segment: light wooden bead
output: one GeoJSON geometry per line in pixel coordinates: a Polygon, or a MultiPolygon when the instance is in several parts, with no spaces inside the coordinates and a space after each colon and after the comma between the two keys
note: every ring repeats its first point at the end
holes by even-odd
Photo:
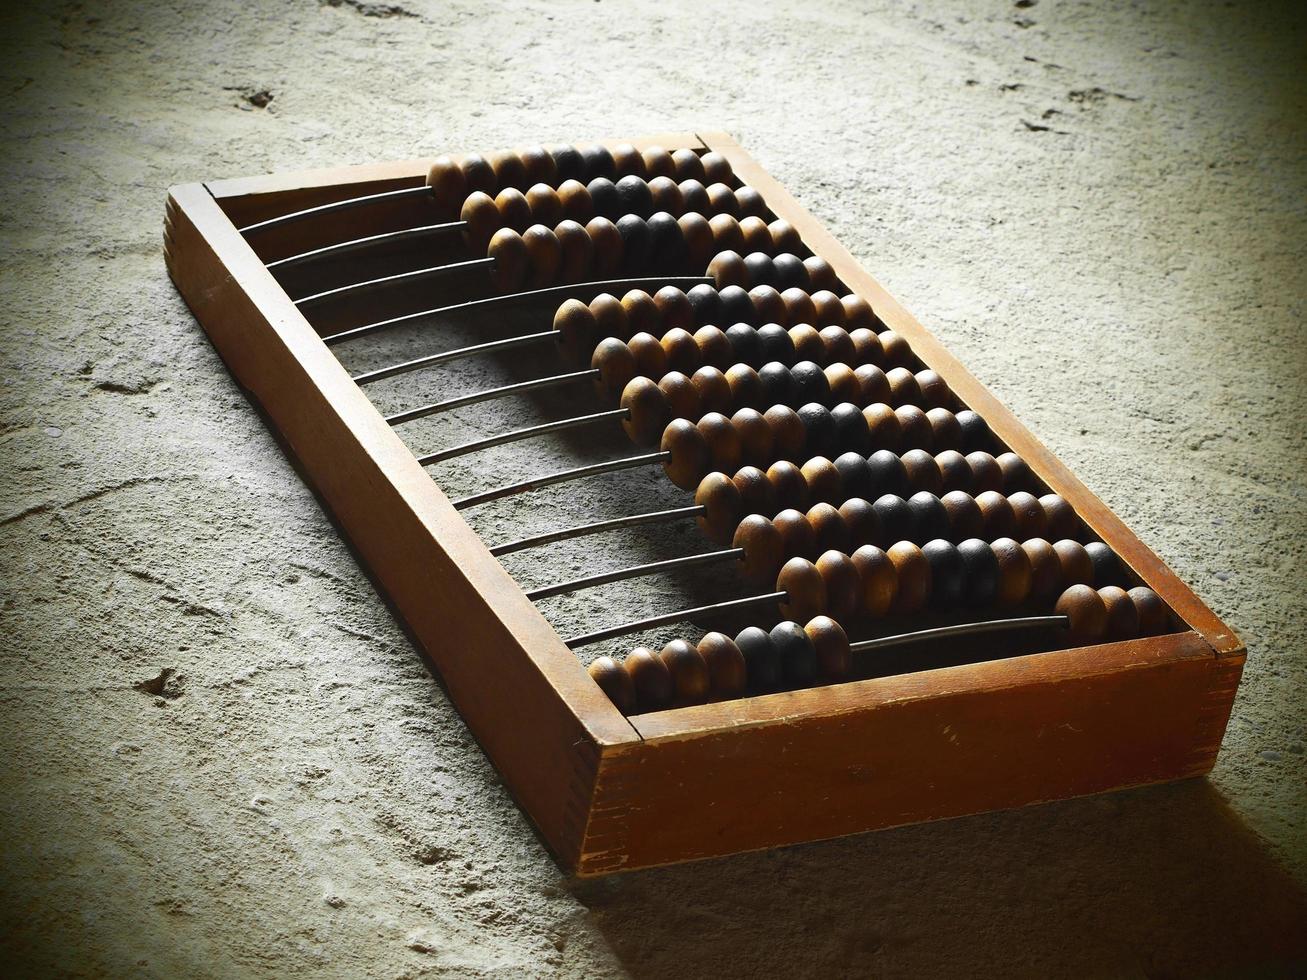
{"type": "Polygon", "coordinates": [[[449,156],[440,156],[434,161],[428,172],[426,183],[432,192],[432,197],[441,218],[451,219],[458,214],[468,193],[467,181],[460,166],[449,156]]]}
{"type": "Polygon", "coordinates": [[[771,484],[765,472],[757,466],[747,465],[738,470],[732,477],[732,481],[740,492],[743,510],[745,514],[775,513],[777,509],[771,484]]]}
{"type": "MultiPolygon", "coordinates": [[[[854,370],[860,386],[860,403],[869,406],[881,403],[888,409],[888,404],[891,396],[888,380],[883,370],[874,364],[861,364],[854,370]]],[[[896,425],[896,430],[902,428],[896,425]]]]}
{"type": "Polygon", "coordinates": [[[469,249],[475,255],[484,255],[494,233],[506,224],[501,215],[492,196],[477,190],[465,199],[460,210],[460,219],[466,223],[465,235],[469,249]]]}
{"type": "Polygon", "coordinates": [[[733,177],[731,165],[723,155],[715,151],[709,151],[700,158],[703,166],[705,175],[703,179],[706,182],[716,182],[729,183],[733,177]]]}
{"type": "Polygon", "coordinates": [[[827,609],[830,615],[837,619],[848,619],[855,615],[861,607],[862,585],[859,573],[849,557],[840,550],[831,549],[822,553],[816,562],[816,567],[824,582],[827,599],[827,609]]]}
{"type": "Polygon", "coordinates": [[[749,216],[766,217],[768,212],[765,202],[760,193],[753,186],[743,185],[735,189],[736,198],[739,204],[741,216],[749,216]]]}
{"type": "Polygon", "coordinates": [[[900,423],[902,433],[901,446],[921,449],[930,446],[933,440],[933,429],[925,412],[916,405],[900,405],[894,409],[900,423]]]}
{"type": "Polygon", "coordinates": [[[702,180],[705,174],[705,170],[699,155],[689,148],[680,148],[671,153],[674,173],[677,180],[697,179],[702,180]]]}
{"type": "Polygon", "coordinates": [[[762,415],[754,409],[746,407],[738,410],[731,416],[731,421],[739,435],[744,459],[749,464],[765,463],[771,460],[774,443],[773,431],[770,425],[762,415]]]}
{"type": "Polygon", "coordinates": [[[755,513],[747,516],[739,522],[732,539],[732,547],[743,549],[744,554],[739,567],[742,574],[750,581],[760,583],[771,581],[784,559],[784,538],[772,520],[755,513]]]}
{"type": "Polygon", "coordinates": [[[701,364],[699,349],[692,335],[686,330],[679,327],[674,327],[664,333],[660,342],[664,350],[668,367],[672,370],[680,371],[691,375],[701,364]]]}
{"type": "Polygon", "coordinates": [[[697,329],[692,336],[699,350],[701,362],[724,372],[733,363],[734,351],[733,345],[725,333],[715,325],[705,325],[697,329]]]}
{"type": "Polygon", "coordinates": [[[692,420],[700,417],[701,413],[697,390],[684,372],[670,371],[663,375],[658,384],[667,400],[671,418],[692,420]]]}
{"type": "Polygon", "coordinates": [[[488,257],[494,259],[493,281],[496,291],[502,294],[520,291],[526,283],[531,269],[531,256],[527,245],[522,236],[510,228],[501,228],[493,236],[488,247],[488,257]]]}
{"type": "MultiPolygon", "coordinates": [[[[714,245],[716,252],[732,251],[741,254],[745,246],[738,219],[729,213],[723,213],[715,209],[713,214],[708,220],[713,236],[714,245]]],[[[710,209],[714,207],[710,200],[710,209]]]]}
{"type": "Polygon", "coordinates": [[[777,506],[784,508],[806,509],[808,505],[807,484],[799,468],[787,460],[779,460],[771,464],[766,472],[767,478],[771,486],[773,500],[777,506]]]}
{"type": "Polygon", "coordinates": [[[512,187],[502,189],[496,196],[495,205],[501,217],[501,224],[521,233],[532,223],[531,209],[523,192],[512,187]]]}
{"type": "Polygon", "coordinates": [[[819,333],[825,349],[824,359],[817,363],[826,364],[834,364],[838,363],[847,365],[853,362],[856,356],[856,351],[848,332],[844,327],[831,325],[822,328],[819,333]]]}
{"type": "Polygon", "coordinates": [[[650,178],[660,176],[675,177],[675,165],[671,154],[665,149],[659,146],[652,146],[645,149],[642,154],[645,174],[650,178]]]}
{"type": "Polygon", "coordinates": [[[952,399],[952,394],[946,382],[938,373],[930,369],[919,371],[915,376],[922,401],[922,406],[928,408],[947,408],[952,399]]]}
{"type": "Polygon", "coordinates": [[[875,328],[879,325],[879,321],[867,300],[854,294],[849,294],[841,297],[841,303],[845,311],[845,323],[850,331],[865,329],[874,333],[875,328]]]}
{"type": "Polygon", "coordinates": [[[472,153],[464,156],[460,164],[460,169],[463,174],[468,193],[479,192],[493,195],[497,188],[496,179],[493,169],[485,158],[478,154],[472,153]]]}
{"type": "Polygon", "coordinates": [[[897,406],[904,405],[914,405],[920,407],[922,400],[921,390],[916,377],[912,371],[905,367],[895,367],[886,372],[887,379],[891,390],[891,403],[897,406]]]}
{"type": "Polygon", "coordinates": [[[746,252],[761,252],[770,255],[774,249],[774,245],[770,230],[766,222],[755,215],[751,215],[740,220],[740,227],[744,240],[746,252]]]}
{"type": "Polygon", "coordinates": [[[794,349],[794,361],[811,361],[818,364],[823,359],[827,350],[818,330],[807,323],[800,323],[792,326],[787,331],[794,349]]]}
{"type": "Polygon", "coordinates": [[[538,224],[527,228],[521,237],[527,248],[530,264],[527,282],[529,288],[538,289],[554,284],[558,278],[562,260],[562,247],[553,230],[538,224]]]}
{"type": "Polygon", "coordinates": [[[747,288],[751,285],[748,272],[743,259],[739,252],[735,250],[726,250],[717,254],[708,265],[707,274],[712,279],[719,290],[729,285],[735,285],[747,288]]]}
{"type": "Polygon", "coordinates": [[[1013,510],[1016,530],[1014,536],[1022,540],[1042,537],[1046,532],[1046,516],[1044,510],[1037,497],[1025,491],[1018,491],[1008,496],[1008,501],[1013,510]]]}
{"type": "Polygon", "coordinates": [[[776,591],[784,591],[787,595],[780,605],[781,613],[788,618],[804,621],[826,613],[827,601],[825,580],[813,562],[803,558],[795,557],[786,562],[782,568],[776,581],[776,591]]]}
{"type": "MultiPolygon", "coordinates": [[[[816,311],[815,325],[822,326],[832,325],[845,326],[844,320],[845,312],[839,298],[834,292],[824,289],[820,289],[810,295],[816,311]]],[[[811,260],[805,260],[805,268],[809,264],[811,260]]]]}
{"type": "Polygon", "coordinates": [[[684,213],[684,197],[678,184],[672,179],[665,176],[659,176],[648,182],[648,187],[652,201],[652,213],[665,212],[677,218],[684,213]]]}
{"type": "Polygon", "coordinates": [[[976,503],[981,512],[984,524],[984,532],[978,536],[991,540],[1008,537],[1014,533],[1016,521],[1009,499],[996,491],[985,491],[974,496],[976,503]]]}
{"type": "Polygon", "coordinates": [[[561,212],[564,218],[576,221],[583,225],[595,216],[593,201],[585,185],[578,180],[570,179],[562,183],[557,189],[556,193],[559,201],[561,212]]]}
{"type": "Polygon", "coordinates": [[[905,338],[895,332],[887,330],[879,333],[879,337],[884,353],[884,359],[882,363],[885,366],[905,366],[909,364],[913,357],[912,351],[905,338]]]}
{"type": "Polygon", "coordinates": [[[799,324],[811,324],[816,320],[817,312],[809,294],[805,289],[797,287],[791,287],[783,290],[781,295],[785,310],[785,317],[783,324],[793,326],[799,324]]]}
{"type": "Polygon", "coordinates": [[[871,329],[850,327],[849,332],[850,340],[854,348],[854,364],[859,365],[874,365],[879,366],[884,360],[884,350],[878,335],[871,329]]]}
{"type": "Polygon", "coordinates": [[[899,416],[886,404],[879,402],[868,405],[862,412],[868,427],[869,439],[868,445],[871,450],[896,450],[901,446],[903,433],[899,416]]]}
{"type": "Polygon", "coordinates": [[[773,433],[773,453],[781,459],[792,460],[800,458],[807,438],[807,433],[803,422],[794,410],[784,405],[771,405],[763,414],[773,433]]]}
{"type": "Polygon", "coordinates": [[[776,323],[785,318],[786,312],[785,304],[778,290],[770,285],[754,285],[748,292],[756,313],[757,322],[764,323],[776,323]]]}
{"type": "Polygon", "coordinates": [[[1140,635],[1146,636],[1157,635],[1167,632],[1170,628],[1170,616],[1167,607],[1154,591],[1146,587],[1139,586],[1130,589],[1127,593],[1136,608],[1138,616],[1140,635]]]}
{"type": "Polygon", "coordinates": [[[940,499],[949,523],[951,540],[958,541],[981,536],[984,530],[984,517],[974,497],[963,491],[953,490],[944,494],[940,499]]]}
{"type": "Polygon", "coordinates": [[[775,250],[779,253],[799,254],[805,249],[799,234],[792,224],[786,220],[778,218],[769,223],[768,228],[775,250]]]}
{"type": "Polygon", "coordinates": [[[829,502],[819,502],[810,507],[805,516],[813,531],[815,552],[819,554],[831,550],[837,550],[846,553],[853,550],[850,535],[850,531],[840,511],[829,502]]]}
{"type": "Polygon", "coordinates": [[[1062,573],[1062,584],[1066,586],[1077,584],[1089,585],[1094,581],[1092,560],[1083,545],[1070,539],[1063,539],[1053,543],[1053,548],[1057,555],[1062,573]]]}
{"type": "Polygon", "coordinates": [[[611,153],[616,174],[625,175],[634,175],[644,178],[647,174],[642,154],[631,143],[622,143],[612,148],[611,153]]]}
{"type": "Polygon", "coordinates": [[[621,396],[620,406],[628,410],[628,417],[622,421],[623,429],[634,442],[642,446],[650,446],[658,443],[670,418],[670,411],[666,397],[656,383],[647,377],[637,376],[628,383],[621,396]]]}
{"type": "Polygon", "coordinates": [[[634,690],[637,709],[643,711],[657,710],[666,706],[671,702],[674,692],[673,680],[665,663],[653,650],[643,647],[632,650],[626,657],[623,666],[631,679],[634,690]]]}
{"type": "Polygon", "coordinates": [[[803,628],[816,653],[819,675],[828,680],[840,680],[848,676],[851,668],[851,654],[849,640],[843,628],[833,619],[827,616],[818,616],[808,621],[803,628]]]}
{"type": "Polygon", "coordinates": [[[721,632],[708,632],[699,642],[698,651],[707,666],[710,679],[710,691],[713,697],[724,699],[741,696],[747,685],[746,663],[742,652],[733,640],[721,632]]]}
{"type": "Polygon", "coordinates": [[[666,354],[660,342],[647,332],[639,332],[632,335],[627,343],[636,361],[636,374],[652,379],[661,379],[667,372],[666,354]]]}
{"type": "Polygon", "coordinates": [[[1001,537],[990,544],[998,564],[998,585],[996,600],[1000,606],[1009,607],[1015,606],[1026,600],[1031,591],[1032,581],[1032,573],[1029,558],[1018,542],[1009,537],[1001,537]]]}
{"type": "Polygon", "coordinates": [[[671,454],[663,463],[664,472],[677,487],[686,490],[694,489],[710,468],[711,456],[705,440],[695,424],[684,418],[674,418],[664,429],[659,450],[671,454]]]}
{"type": "Polygon", "coordinates": [[[585,228],[593,243],[594,249],[594,274],[597,279],[611,279],[619,272],[623,261],[624,251],[622,237],[613,222],[605,217],[597,216],[587,222],[585,228]]]}
{"type": "Polygon", "coordinates": [[[703,366],[696,370],[690,379],[696,391],[701,410],[706,413],[715,412],[725,414],[731,410],[733,404],[729,385],[724,374],[715,367],[703,366]]]}
{"type": "Polygon", "coordinates": [[[993,456],[985,451],[974,451],[966,455],[966,459],[971,469],[972,477],[972,494],[978,494],[988,491],[1002,492],[1003,487],[1003,479],[1002,472],[993,456]]]}
{"type": "Polygon", "coordinates": [[[738,199],[734,191],[724,183],[710,183],[707,187],[710,209],[716,214],[724,214],[729,215],[738,220],[742,215],[738,199]]]}
{"type": "Polygon", "coordinates": [[[895,570],[897,587],[892,610],[898,614],[915,612],[925,607],[929,598],[930,582],[929,564],[924,554],[916,544],[905,541],[899,541],[890,547],[886,553],[895,570]]]}
{"type": "Polygon", "coordinates": [[[757,372],[750,366],[738,363],[733,365],[724,373],[732,394],[732,404],[741,407],[760,407],[762,395],[762,385],[757,372]]]}
{"type": "Polygon", "coordinates": [[[938,407],[933,407],[926,412],[926,417],[931,429],[930,446],[936,451],[947,449],[955,449],[962,445],[962,430],[955,414],[949,409],[938,407]]]}
{"type": "Polygon", "coordinates": [[[561,198],[557,191],[547,184],[537,183],[529,188],[525,196],[531,215],[532,220],[536,223],[547,225],[552,227],[564,218],[561,198]]]}
{"type": "Polygon", "coordinates": [[[636,360],[627,344],[615,338],[605,338],[596,345],[591,361],[591,368],[601,372],[595,382],[596,392],[606,401],[619,400],[627,384],[636,376],[636,360]]]}
{"type": "Polygon", "coordinates": [[[704,511],[697,519],[697,523],[709,539],[719,544],[729,542],[735,534],[742,517],[742,505],[741,494],[732,479],[722,472],[717,471],[708,474],[700,482],[695,492],[695,504],[702,507],[704,511]]]}
{"type": "Polygon", "coordinates": [[[543,146],[535,145],[519,150],[518,156],[522,163],[526,174],[526,181],[551,185],[557,182],[558,174],[554,158],[543,146]]]}
{"type": "Polygon", "coordinates": [[[783,544],[783,553],[785,558],[796,557],[814,557],[818,552],[816,546],[816,535],[806,514],[792,508],[786,508],[778,513],[773,519],[773,524],[780,533],[783,544]]]}
{"type": "Polygon", "coordinates": [[[596,318],[588,305],[576,299],[569,299],[560,305],[554,316],[552,326],[558,332],[560,345],[566,357],[574,363],[584,363],[585,355],[594,350],[599,336],[596,318]]]}
{"type": "Polygon", "coordinates": [[[696,425],[708,446],[712,467],[732,473],[743,463],[743,451],[740,436],[728,418],[718,412],[709,412],[702,415],[696,425]]]}
{"type": "Polygon", "coordinates": [[[1137,608],[1126,591],[1120,587],[1108,585],[1097,590],[1106,610],[1106,626],[1104,637],[1110,641],[1130,639],[1139,635],[1139,617],[1137,608]]]}
{"type": "Polygon", "coordinates": [[[972,474],[971,469],[964,456],[956,450],[949,449],[936,454],[935,458],[943,479],[943,487],[946,492],[958,490],[969,491],[972,484],[972,474]]]}
{"type": "Polygon", "coordinates": [[[497,187],[503,189],[516,189],[527,185],[528,176],[526,167],[520,157],[515,153],[506,151],[494,154],[488,160],[494,173],[497,187]]]}
{"type": "Polygon", "coordinates": [[[1069,620],[1067,639],[1070,644],[1091,644],[1099,641],[1103,638],[1107,628],[1107,611],[1104,601],[1095,589],[1083,584],[1074,584],[1064,591],[1056,603],[1054,609],[1055,614],[1066,615],[1069,620]]]}
{"type": "Polygon", "coordinates": [[[713,256],[719,251],[712,227],[707,218],[697,212],[687,212],[677,219],[686,248],[687,271],[702,274],[706,269],[713,256]]]}
{"type": "Polygon", "coordinates": [[[810,256],[803,261],[808,272],[814,290],[834,292],[840,288],[839,280],[830,264],[818,256],[810,256]]]}
{"type": "Polygon", "coordinates": [[[559,273],[560,280],[565,283],[574,283],[588,280],[593,262],[593,243],[581,224],[566,218],[555,227],[554,232],[559,242],[561,253],[561,261],[559,273]]]}
{"type": "Polygon", "coordinates": [[[837,403],[846,402],[856,404],[861,404],[861,386],[858,378],[853,369],[846,363],[832,363],[824,369],[832,399],[837,403]]]}
{"type": "Polygon", "coordinates": [[[674,329],[678,328],[690,331],[694,329],[694,312],[687,295],[682,289],[669,285],[661,288],[651,297],[660,317],[663,329],[674,329]]]}
{"type": "Polygon", "coordinates": [[[1022,542],[1022,548],[1026,555],[1031,568],[1031,597],[1038,599],[1044,599],[1057,594],[1064,587],[1061,564],[1055,551],[1050,543],[1042,537],[1035,537],[1022,542]]]}
{"type": "Polygon", "coordinates": [[[661,334],[663,325],[660,313],[652,297],[647,291],[633,288],[623,295],[621,302],[626,313],[631,332],[647,332],[656,336],[661,334]]]}
{"type": "Polygon", "coordinates": [[[636,707],[636,695],[635,686],[630,673],[609,656],[601,656],[592,662],[587,669],[590,676],[623,714],[630,714],[636,707]]]}
{"type": "Polygon", "coordinates": [[[671,675],[675,701],[682,704],[699,704],[707,699],[711,683],[708,667],[696,647],[681,638],[668,643],[661,652],[660,657],[671,675]]]}
{"type": "Polygon", "coordinates": [[[832,503],[840,500],[842,482],[838,471],[828,457],[816,456],[805,461],[800,470],[807,488],[807,499],[813,503],[821,502],[832,503]]]}
{"type": "Polygon", "coordinates": [[[871,617],[881,617],[887,614],[892,607],[897,593],[897,575],[896,566],[882,549],[868,543],[856,549],[851,557],[861,583],[861,613],[871,617]]]}

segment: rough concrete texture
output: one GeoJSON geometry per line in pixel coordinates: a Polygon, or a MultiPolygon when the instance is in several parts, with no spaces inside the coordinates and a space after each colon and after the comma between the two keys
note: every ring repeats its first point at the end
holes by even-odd
{"type": "MultiPolygon", "coordinates": [[[[195,975],[1148,975],[1287,973],[1307,965],[1307,882],[1303,436],[1307,165],[1303,11],[1291,4],[946,3],[564,3],[174,3],[52,4],[4,13],[0,83],[4,104],[0,541],[4,594],[0,622],[0,959],[12,973],[195,975]],[[444,695],[173,290],[159,254],[165,188],[177,182],[521,144],[694,128],[730,130],[1242,634],[1251,654],[1220,760],[1209,779],[579,884],[560,873],[444,695]]],[[[554,526],[557,514],[503,510],[482,517],[488,538],[512,527],[554,526]]],[[[667,608],[655,590],[605,593],[626,608],[667,608]]],[[[461,387],[524,370],[508,362],[459,379],[461,387]]],[[[471,467],[443,476],[456,490],[481,484],[471,467]]],[[[549,607],[554,618],[589,614],[581,601],[549,607]]],[[[440,438],[484,425],[471,412],[440,438]]],[[[566,514],[588,513],[579,494],[563,496],[566,514]]]]}

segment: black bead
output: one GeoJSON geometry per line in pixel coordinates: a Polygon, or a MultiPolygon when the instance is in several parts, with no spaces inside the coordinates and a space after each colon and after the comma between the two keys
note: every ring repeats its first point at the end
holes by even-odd
{"type": "Polygon", "coordinates": [[[962,454],[954,450],[945,450],[937,455],[935,459],[943,477],[944,490],[971,490],[972,474],[971,468],[962,454]]]}
{"type": "Polygon", "coordinates": [[[786,253],[774,257],[773,264],[776,287],[782,290],[793,287],[807,289],[810,283],[808,272],[801,259],[794,255],[786,253]]]}
{"type": "Polygon", "coordinates": [[[922,546],[922,551],[930,567],[931,575],[930,599],[933,606],[942,609],[950,608],[959,604],[963,595],[964,582],[962,560],[958,548],[948,541],[934,538],[922,546]]]}
{"type": "Polygon", "coordinates": [[[806,432],[805,449],[809,457],[818,456],[831,456],[837,444],[835,423],[830,410],[818,403],[808,402],[799,406],[796,413],[804,424],[806,432]]]}
{"type": "Polygon", "coordinates": [[[768,632],[756,627],[747,627],[736,636],[735,641],[745,659],[748,684],[751,689],[765,691],[776,690],[780,685],[781,675],[780,658],[768,632]]]}
{"type": "Polygon", "coordinates": [[[1104,542],[1090,542],[1084,546],[1093,566],[1094,587],[1102,587],[1106,585],[1117,584],[1120,577],[1120,564],[1114,552],[1104,542]]]}
{"type": "Polygon", "coordinates": [[[579,152],[584,163],[584,175],[592,179],[597,177],[612,178],[616,173],[616,164],[611,154],[605,147],[597,145],[581,148],[579,152]]]}
{"type": "Polygon", "coordinates": [[[722,321],[722,304],[718,290],[713,286],[705,283],[701,283],[691,288],[686,294],[694,313],[695,326],[716,325],[722,321]]]}
{"type": "Polygon", "coordinates": [[[913,515],[914,541],[928,541],[932,539],[946,537],[950,531],[950,525],[945,508],[938,497],[926,491],[922,491],[912,495],[907,502],[913,515]]]}
{"type": "Polygon", "coordinates": [[[587,188],[592,200],[595,215],[609,218],[611,220],[615,219],[622,214],[621,202],[614,183],[606,177],[596,177],[587,184],[587,188]]]}
{"type": "Polygon", "coordinates": [[[704,184],[696,179],[689,179],[679,184],[683,199],[683,213],[697,213],[701,215],[707,215],[710,203],[704,184]]]}
{"type": "Polygon", "coordinates": [[[845,449],[860,453],[865,452],[869,446],[870,434],[866,419],[861,409],[851,403],[843,402],[831,409],[831,416],[834,422],[836,434],[836,446],[841,449],[845,449]]]}
{"type": "Polygon", "coordinates": [[[687,259],[687,253],[683,234],[677,221],[668,212],[658,212],[646,219],[651,241],[651,259],[653,268],[661,272],[677,272],[684,266],[687,259]]]}
{"type": "Polygon", "coordinates": [[[750,286],[765,285],[777,285],[774,281],[774,270],[772,259],[763,252],[752,252],[745,256],[743,260],[749,277],[750,286]]]}
{"type": "Polygon", "coordinates": [[[873,494],[893,494],[901,496],[907,491],[908,485],[907,473],[899,456],[891,451],[882,449],[872,454],[868,459],[868,470],[870,479],[869,498],[873,494]]]}
{"type": "Polygon", "coordinates": [[[962,431],[962,452],[967,453],[974,451],[988,451],[991,446],[990,430],[984,419],[976,412],[966,409],[956,413],[956,419],[962,431]]]}
{"type": "Polygon", "coordinates": [[[811,361],[799,361],[791,368],[796,397],[800,403],[807,402],[826,403],[830,398],[829,383],[822,368],[811,361]]]}
{"type": "Polygon", "coordinates": [[[902,497],[892,494],[884,494],[876,499],[872,504],[880,523],[885,541],[890,544],[911,538],[914,521],[912,512],[907,503],[902,497]]]}
{"type": "Polygon", "coordinates": [[[616,227],[623,240],[623,267],[628,273],[636,274],[647,269],[652,255],[652,236],[648,225],[644,219],[638,216],[627,214],[617,220],[616,227]]]}
{"type": "Polygon", "coordinates": [[[719,291],[722,309],[721,321],[729,323],[753,323],[758,316],[752,300],[747,291],[739,286],[731,285],[723,288],[719,291]]]}
{"type": "Polygon", "coordinates": [[[842,488],[846,498],[866,498],[872,492],[870,472],[866,458],[859,453],[850,451],[842,454],[834,459],[833,464],[840,475],[842,488]]]}
{"type": "Polygon", "coordinates": [[[790,369],[779,362],[769,362],[762,365],[757,371],[761,384],[764,404],[768,406],[777,405],[784,405],[788,406],[793,404],[793,387],[790,369]]]}
{"type": "Polygon", "coordinates": [[[786,621],[776,625],[770,632],[770,639],[779,656],[783,678],[788,687],[802,687],[810,685],[816,680],[818,669],[816,652],[811,640],[800,626],[794,622],[786,621]]]}
{"type": "Polygon", "coordinates": [[[998,562],[990,545],[979,538],[970,538],[961,542],[957,547],[961,562],[963,585],[963,595],[969,604],[982,606],[992,604],[997,593],[999,574],[998,562]]]}
{"type": "Polygon", "coordinates": [[[764,325],[758,329],[758,334],[762,347],[761,355],[766,360],[790,364],[794,359],[795,354],[793,342],[787,330],[779,325],[774,323],[764,325]]]}
{"type": "Polygon", "coordinates": [[[580,152],[574,146],[564,145],[553,148],[551,152],[558,174],[558,180],[560,184],[569,179],[582,179],[585,174],[585,162],[580,152]]]}
{"type": "Polygon", "coordinates": [[[621,214],[632,214],[647,217],[653,210],[653,198],[646,181],[634,175],[628,175],[619,179],[614,185],[621,208],[621,214]]]}

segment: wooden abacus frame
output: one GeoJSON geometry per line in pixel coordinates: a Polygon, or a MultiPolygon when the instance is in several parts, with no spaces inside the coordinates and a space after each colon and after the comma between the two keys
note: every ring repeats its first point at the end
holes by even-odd
{"type": "MultiPolygon", "coordinates": [[[[1246,657],[1240,640],[815,220],[728,135],[661,134],[634,143],[725,154],[736,172],[872,307],[992,430],[1115,551],[1136,578],[1157,592],[1187,628],[1164,635],[623,717],[354,382],[237,229],[250,223],[340,199],[422,184],[431,161],[419,160],[176,186],[166,202],[165,255],[170,275],[233,374],[266,415],[298,467],[402,618],[505,782],[567,870],[594,875],[812,840],[1200,775],[1214,765],[1246,657]]],[[[352,238],[388,216],[385,206],[350,216],[352,238]]]]}

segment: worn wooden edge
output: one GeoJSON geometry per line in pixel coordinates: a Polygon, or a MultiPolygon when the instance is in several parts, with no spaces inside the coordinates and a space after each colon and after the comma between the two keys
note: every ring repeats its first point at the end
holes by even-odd
{"type": "Polygon", "coordinates": [[[374,574],[439,673],[457,707],[512,791],[560,857],[571,865],[584,830],[600,747],[640,738],[460,515],[353,381],[247,245],[203,185],[191,184],[170,189],[165,227],[165,258],[172,278],[235,377],[268,416],[361,557],[374,574]]]}
{"type": "Polygon", "coordinates": [[[869,301],[884,322],[907,339],[917,357],[942,376],[962,401],[983,416],[997,436],[1019,454],[1049,487],[1066,498],[1089,527],[1106,542],[1141,579],[1154,589],[1183,621],[1203,636],[1218,656],[1232,656],[1244,653],[1244,646],[1233,630],[1221,621],[1195,593],[1013,415],[1010,410],[961,364],[949,351],[878,282],[865,271],[852,255],[727,133],[699,133],[706,146],[725,155],[740,178],[758,189],[773,212],[791,222],[810,249],[828,261],[845,284],[869,301]]]}

